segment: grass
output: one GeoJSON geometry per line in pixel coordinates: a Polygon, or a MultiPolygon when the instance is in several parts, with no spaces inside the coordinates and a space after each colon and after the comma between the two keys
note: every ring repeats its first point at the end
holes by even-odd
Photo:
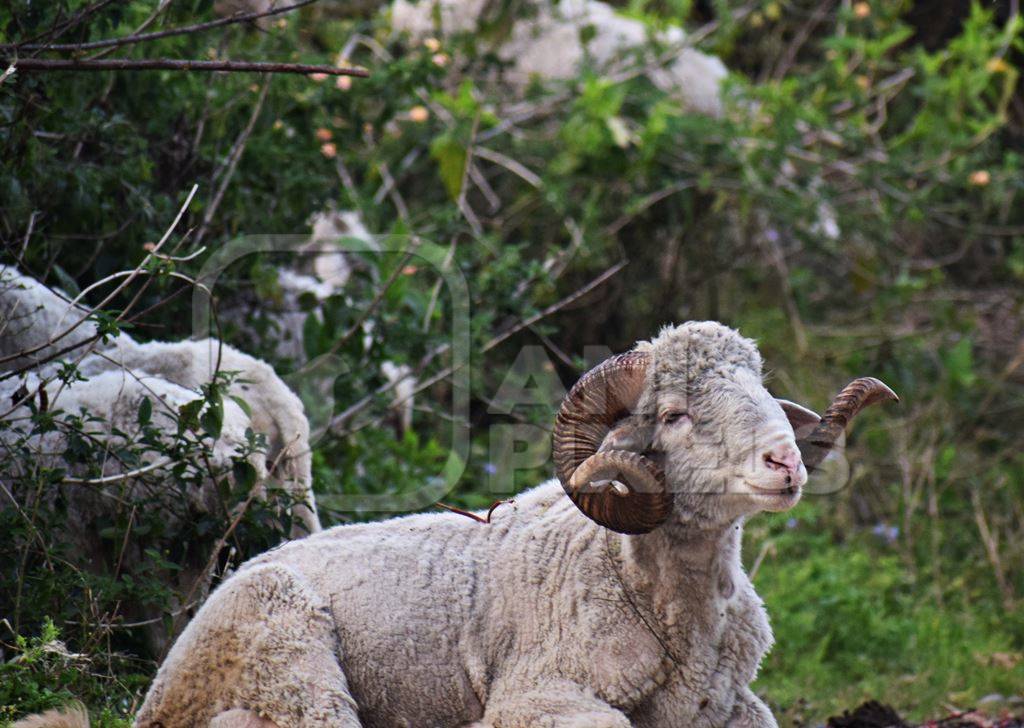
{"type": "Polygon", "coordinates": [[[1020,695],[1024,689],[1024,619],[1018,611],[1004,609],[993,588],[987,595],[965,587],[962,579],[948,584],[940,597],[929,579],[915,578],[899,551],[898,539],[861,531],[838,539],[834,533],[819,532],[812,511],[810,518],[772,517],[765,526],[754,527],[747,548],[761,550],[757,540],[771,539],[773,548],[756,575],[756,586],[767,606],[776,637],[776,646],[764,663],[755,689],[775,706],[781,726],[816,725],[871,698],[895,706],[910,719],[921,721],[949,714],[953,708],[968,708],[987,694],[1020,695]]]}

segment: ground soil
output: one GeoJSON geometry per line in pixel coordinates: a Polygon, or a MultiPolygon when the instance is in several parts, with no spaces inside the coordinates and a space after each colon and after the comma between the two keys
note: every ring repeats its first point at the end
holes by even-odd
{"type": "Polygon", "coordinates": [[[892,708],[875,701],[871,701],[863,704],[854,710],[845,712],[842,716],[829,718],[826,728],[1024,728],[1024,716],[987,716],[979,712],[971,711],[956,714],[943,719],[931,721],[918,725],[907,722],[892,708]]]}

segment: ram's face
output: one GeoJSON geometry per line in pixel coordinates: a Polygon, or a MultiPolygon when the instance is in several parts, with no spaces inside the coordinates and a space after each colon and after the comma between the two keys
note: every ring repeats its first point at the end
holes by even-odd
{"type": "Polygon", "coordinates": [[[653,399],[653,429],[647,449],[650,457],[660,460],[666,476],[666,488],[682,497],[680,503],[685,507],[702,500],[702,511],[729,517],[763,510],[776,511],[786,510],[797,503],[807,476],[790,422],[779,404],[762,385],[758,374],[741,367],[727,375],[708,376],[688,385],[659,392],[653,399]]]}
{"type": "Polygon", "coordinates": [[[556,420],[553,453],[557,474],[571,500],[592,520],[615,531],[630,534],[645,534],[672,519],[720,523],[762,510],[781,511],[796,505],[809,468],[816,467],[832,448],[852,417],[871,403],[898,399],[885,384],[868,376],[854,380],[837,395],[824,418],[794,403],[773,399],[762,384],[761,359],[754,342],[715,322],[691,322],[663,330],[652,342],[641,342],[634,350],[608,359],[582,377],[565,397],[556,420]],[[793,427],[802,430],[799,450],[793,427]]]}

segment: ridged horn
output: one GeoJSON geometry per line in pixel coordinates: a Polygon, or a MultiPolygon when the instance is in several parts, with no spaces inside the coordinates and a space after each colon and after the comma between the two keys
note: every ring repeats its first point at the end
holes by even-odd
{"type": "Polygon", "coordinates": [[[844,387],[834,399],[815,428],[804,438],[798,441],[803,461],[809,472],[820,464],[831,450],[852,419],[863,409],[873,404],[885,401],[900,401],[894,391],[878,379],[871,377],[863,377],[854,380],[844,387]]]}
{"type": "Polygon", "coordinates": [[[650,358],[646,352],[629,352],[610,358],[587,373],[574,385],[563,401],[555,422],[553,454],[557,475],[567,495],[584,514],[597,523],[616,532],[627,534],[642,534],[652,531],[666,521],[672,510],[673,496],[666,491],[664,474],[657,464],[640,454],[624,450],[598,451],[607,434],[618,421],[634,413],[642,392],[650,358]],[[617,489],[616,482],[626,487],[617,489]]]}

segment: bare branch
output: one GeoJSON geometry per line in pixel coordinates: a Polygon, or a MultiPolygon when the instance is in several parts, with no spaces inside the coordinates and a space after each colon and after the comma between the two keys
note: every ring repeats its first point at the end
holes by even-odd
{"type": "Polygon", "coordinates": [[[160,70],[211,72],[243,72],[307,74],[321,73],[325,75],[367,77],[370,73],[364,68],[339,68],[335,66],[269,62],[239,61],[211,61],[184,59],[101,59],[93,60],[25,58],[12,61],[11,65],[21,71],[137,71],[160,70]]]}
{"type": "MultiPolygon", "coordinates": [[[[577,290],[541,311],[496,335],[483,345],[479,353],[488,352],[515,334],[531,326],[577,300],[601,285],[627,265],[627,261],[620,261],[577,290]]],[[[397,379],[382,385],[331,419],[329,427],[338,437],[344,437],[365,427],[368,423],[342,430],[341,426],[372,404],[375,398],[388,392],[395,388],[400,380],[397,379]]],[[[421,383],[406,397],[393,403],[396,407],[455,372],[456,367],[448,366],[421,383]]],[[[443,344],[430,351],[419,363],[412,376],[418,378],[434,359],[450,349],[450,344],[443,344]]]]}

